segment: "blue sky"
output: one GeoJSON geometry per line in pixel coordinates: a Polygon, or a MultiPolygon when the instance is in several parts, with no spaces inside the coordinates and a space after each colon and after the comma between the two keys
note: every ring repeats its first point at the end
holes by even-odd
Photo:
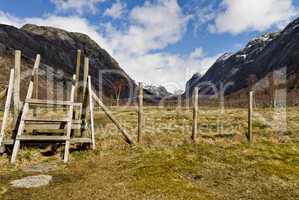
{"type": "Polygon", "coordinates": [[[299,16],[299,0],[164,0],[72,0],[0,0],[0,23],[8,24],[20,27],[27,23],[59,27],[70,31],[86,33],[102,47],[106,49],[119,63],[124,70],[135,80],[144,82],[148,84],[163,85],[172,91],[184,88],[186,81],[196,72],[204,73],[215,61],[220,55],[226,52],[235,52],[245,46],[248,41],[266,32],[280,30],[292,20],[299,16]]]}

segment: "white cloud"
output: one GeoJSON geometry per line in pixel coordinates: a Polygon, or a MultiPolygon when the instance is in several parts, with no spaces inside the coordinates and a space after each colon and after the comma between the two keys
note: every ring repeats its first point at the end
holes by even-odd
{"type": "Polygon", "coordinates": [[[5,24],[14,26],[19,28],[28,23],[43,26],[50,26],[59,28],[72,32],[78,32],[86,34],[90,36],[90,38],[97,42],[101,47],[105,49],[109,52],[112,52],[111,48],[110,50],[110,45],[107,44],[105,39],[98,31],[97,33],[97,28],[89,23],[86,19],[76,16],[67,16],[67,17],[51,15],[45,17],[39,18],[23,18],[21,19],[0,11],[0,24],[5,24]]]}
{"type": "Polygon", "coordinates": [[[161,85],[165,86],[169,90],[173,92],[179,89],[184,89],[186,83],[191,77],[194,73],[199,72],[202,74],[215,62],[219,55],[211,57],[193,58],[191,55],[186,57],[177,54],[161,53],[150,53],[138,56],[134,58],[129,57],[125,55],[119,55],[118,59],[125,67],[126,71],[136,79],[136,81],[142,81],[148,84],[161,85]]]}
{"type": "Polygon", "coordinates": [[[142,6],[138,6],[132,9],[128,17],[129,25],[127,29],[123,31],[114,28],[110,26],[107,30],[107,37],[113,49],[118,52],[124,52],[132,54],[137,54],[141,55],[153,50],[163,49],[165,47],[171,44],[178,42],[182,37],[185,32],[188,21],[188,17],[183,14],[181,9],[175,0],[160,0],[155,3],[151,3],[147,2],[142,6]]]}
{"type": "Polygon", "coordinates": [[[125,4],[120,2],[121,1],[118,1],[112,5],[111,8],[106,9],[104,13],[105,16],[109,16],[115,19],[120,18],[126,10],[126,6],[125,4]]]}
{"type": "Polygon", "coordinates": [[[202,48],[196,48],[192,53],[191,51],[190,57],[193,58],[200,58],[204,56],[204,53],[202,48]]]}
{"type": "Polygon", "coordinates": [[[200,48],[195,49],[189,56],[184,56],[176,54],[163,53],[162,49],[167,46],[176,43],[182,38],[189,20],[189,16],[185,16],[175,0],[160,0],[154,3],[147,2],[143,6],[135,7],[128,15],[128,25],[126,30],[118,30],[110,24],[105,24],[105,30],[99,29],[91,24],[85,19],[78,16],[61,16],[51,15],[38,18],[17,18],[6,13],[0,13],[0,23],[10,24],[19,27],[27,23],[31,23],[46,26],[52,26],[75,32],[79,32],[87,34],[103,48],[107,50],[120,64],[123,69],[136,81],[142,81],[147,84],[164,85],[171,91],[173,91],[184,88],[186,82],[194,73],[199,72],[204,73],[213,63],[217,59],[218,55],[214,57],[205,57],[203,50],[200,48]],[[162,50],[160,53],[154,53],[158,50],[162,50]]]}
{"type": "Polygon", "coordinates": [[[94,14],[96,13],[97,9],[97,7],[96,7],[98,3],[105,1],[106,0],[50,0],[56,7],[58,11],[66,12],[71,11],[73,11],[81,15],[85,12],[90,12],[94,14]]]}
{"type": "Polygon", "coordinates": [[[126,30],[121,30],[117,29],[110,24],[106,25],[106,38],[112,49],[114,56],[125,70],[130,75],[137,81],[143,81],[148,84],[163,85],[172,91],[184,88],[186,82],[194,73],[199,71],[202,73],[206,71],[217,58],[204,58],[204,54],[201,48],[196,49],[187,57],[176,54],[162,53],[153,53],[153,51],[161,50],[167,46],[175,43],[182,39],[183,35],[186,31],[186,27],[191,17],[184,15],[176,0],[159,0],[154,3],[146,2],[144,5],[133,8],[128,15],[128,20],[129,24],[126,30]]]}
{"type": "Polygon", "coordinates": [[[18,27],[22,26],[23,22],[24,21],[20,19],[7,13],[0,11],[0,24],[5,24],[13,26],[18,27]]]}
{"type": "Polygon", "coordinates": [[[223,0],[222,4],[223,10],[218,13],[215,19],[214,24],[210,26],[210,31],[219,33],[228,32],[234,34],[238,34],[245,31],[264,31],[274,26],[281,27],[287,24],[292,18],[298,14],[298,12],[294,6],[292,0],[223,0]]]}

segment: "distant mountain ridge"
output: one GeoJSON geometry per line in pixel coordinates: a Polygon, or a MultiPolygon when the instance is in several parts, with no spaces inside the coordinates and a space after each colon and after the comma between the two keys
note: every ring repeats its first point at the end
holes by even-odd
{"type": "Polygon", "coordinates": [[[147,85],[143,87],[145,88],[144,89],[147,91],[148,95],[151,95],[161,98],[171,95],[171,93],[167,91],[167,89],[163,86],[147,85]]]}
{"type": "MultiPolygon", "coordinates": [[[[0,63],[1,71],[4,75],[0,77],[1,86],[7,82],[9,69],[13,67],[14,50],[22,50],[22,70],[28,69],[32,69],[36,54],[41,54],[41,71],[53,71],[53,76],[55,79],[51,84],[55,84],[57,78],[58,83],[58,87],[66,80],[70,80],[75,71],[77,49],[81,49],[82,53],[81,60],[81,79],[83,72],[83,64],[84,56],[89,57],[89,74],[91,75],[93,82],[93,86],[97,89],[101,89],[100,84],[100,80],[103,84],[103,88],[102,93],[109,98],[115,98],[114,85],[115,81],[123,83],[121,94],[121,97],[127,97],[129,94],[129,88],[134,88],[136,87],[135,83],[121,68],[115,59],[113,58],[93,40],[85,34],[70,32],[57,28],[28,24],[19,29],[12,26],[4,25],[0,25],[0,63]],[[63,72],[63,77],[59,77],[59,72],[63,72]],[[104,72],[101,81],[99,74],[104,72]]],[[[41,82],[40,89],[42,92],[48,88],[43,77],[41,82]]],[[[21,91],[26,91],[27,84],[22,84],[23,90],[21,91]]]]}
{"type": "MultiPolygon", "coordinates": [[[[185,95],[190,96],[194,88],[204,82],[208,82],[213,83],[218,89],[221,83],[225,84],[229,82],[234,84],[226,90],[224,94],[228,95],[248,87],[248,80],[251,75],[255,75],[257,80],[264,78],[269,72],[286,67],[288,81],[292,77],[299,77],[296,75],[299,71],[299,18],[292,22],[283,30],[281,32],[267,33],[248,42],[247,46],[234,54],[227,53],[220,57],[201,78],[193,77],[187,82],[186,87],[185,95]]],[[[211,89],[200,87],[202,92],[205,88],[205,93],[210,93],[211,89]]]]}

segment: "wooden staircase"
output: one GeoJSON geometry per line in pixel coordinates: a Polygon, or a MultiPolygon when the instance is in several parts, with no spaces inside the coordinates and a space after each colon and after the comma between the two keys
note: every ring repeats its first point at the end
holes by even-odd
{"type": "MultiPolygon", "coordinates": [[[[11,160],[12,165],[16,162],[21,143],[29,142],[33,144],[42,142],[47,143],[64,143],[64,157],[63,159],[65,163],[69,160],[69,150],[71,144],[82,143],[90,144],[94,150],[95,149],[93,109],[93,103],[91,89],[91,80],[88,76],[88,70],[85,70],[84,79],[83,97],[77,104],[75,100],[78,90],[79,80],[74,74],[73,76],[70,96],[68,101],[52,100],[43,100],[37,98],[38,70],[40,61],[40,57],[38,54],[33,70],[27,93],[15,127],[16,135],[13,141],[13,150],[11,160]],[[86,118],[87,114],[87,108],[89,108],[88,112],[90,117],[88,121],[86,118]],[[46,112],[37,114],[37,111],[45,111],[51,111],[51,113],[46,112]],[[80,133],[79,137],[76,133],[80,133]],[[33,98],[35,92],[35,98],[33,98]]],[[[9,113],[10,104],[7,108],[9,113]]],[[[3,131],[3,135],[0,139],[5,137],[3,131]]]]}
{"type": "Polygon", "coordinates": [[[44,142],[55,143],[60,142],[65,144],[64,151],[64,162],[67,162],[69,158],[69,149],[71,143],[87,143],[92,144],[93,140],[92,141],[93,136],[85,138],[71,138],[72,131],[77,130],[82,130],[86,127],[82,127],[83,121],[80,119],[75,119],[75,107],[79,108],[77,113],[81,116],[82,108],[82,103],[74,103],[75,91],[75,83],[76,77],[74,74],[73,81],[71,90],[70,101],[60,101],[48,100],[32,99],[33,89],[33,81],[30,82],[25,102],[21,113],[21,117],[19,122],[11,159],[11,163],[15,163],[20,146],[21,142],[44,142]],[[52,117],[50,118],[44,117],[30,116],[29,111],[31,107],[35,107],[35,109],[41,107],[46,108],[55,106],[57,111],[57,106],[67,110],[66,116],[60,117],[61,113],[51,113],[52,117]],[[24,135],[25,128],[28,127],[34,132],[39,134],[29,135],[24,135]],[[56,130],[55,133],[56,135],[49,135],[50,130],[56,130]],[[57,130],[61,130],[59,131],[64,134],[57,135],[57,130]],[[48,135],[42,135],[45,131],[48,135]]]}
{"type": "Polygon", "coordinates": [[[0,153],[4,153],[6,145],[13,145],[13,150],[11,160],[12,164],[16,163],[18,153],[22,143],[38,144],[43,143],[60,143],[64,144],[64,162],[69,161],[69,150],[71,144],[89,144],[94,149],[96,148],[95,141],[94,116],[93,111],[95,102],[99,105],[108,117],[116,126],[120,131],[124,137],[125,141],[129,144],[134,144],[134,141],[124,128],[117,121],[92,89],[91,78],[88,74],[89,68],[89,59],[85,57],[84,62],[83,87],[79,87],[80,65],[80,51],[78,49],[76,71],[76,75],[73,75],[71,91],[70,96],[68,101],[41,99],[38,98],[38,70],[40,62],[40,55],[37,55],[33,69],[26,97],[23,103],[20,103],[20,75],[21,51],[15,50],[15,68],[11,70],[9,84],[8,88],[0,97],[6,94],[6,98],[4,114],[2,120],[0,136],[0,153]],[[13,124],[15,134],[9,139],[5,137],[5,131],[8,126],[11,103],[14,107],[13,114],[14,123],[13,124]],[[42,114],[43,108],[47,111],[51,110],[51,113],[46,112],[42,114]]]}

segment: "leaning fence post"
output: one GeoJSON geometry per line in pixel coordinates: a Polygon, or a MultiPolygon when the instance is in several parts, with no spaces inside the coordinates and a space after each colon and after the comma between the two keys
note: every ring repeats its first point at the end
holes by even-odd
{"type": "Polygon", "coordinates": [[[142,136],[143,120],[143,83],[140,82],[139,84],[139,88],[138,103],[138,139],[137,137],[138,143],[142,143],[142,136]]]}
{"type": "MultiPolygon", "coordinates": [[[[38,99],[39,95],[38,94],[39,82],[38,84],[39,80],[39,71],[38,73],[40,62],[40,54],[37,54],[33,70],[34,70],[33,82],[34,86],[34,98],[38,99]]],[[[33,110],[33,116],[37,117],[37,109],[36,106],[33,110]]]]}
{"type": "Polygon", "coordinates": [[[199,91],[197,87],[195,87],[193,93],[193,113],[192,130],[192,134],[191,138],[194,142],[196,140],[197,134],[197,122],[198,106],[198,93],[199,91]]]}
{"type": "Polygon", "coordinates": [[[248,129],[247,138],[250,143],[254,142],[253,141],[252,129],[252,125],[253,109],[253,91],[250,91],[249,93],[248,110],[248,129]]]}
{"type": "Polygon", "coordinates": [[[86,96],[86,94],[85,94],[87,90],[87,84],[89,72],[89,59],[90,58],[86,57],[84,59],[84,66],[83,81],[83,94],[82,101],[84,101],[84,99],[86,96]]]}
{"type": "Polygon", "coordinates": [[[21,52],[20,50],[16,50],[15,53],[15,58],[14,75],[14,87],[13,94],[14,112],[14,126],[16,125],[20,111],[20,82],[21,64],[21,52]]]}

